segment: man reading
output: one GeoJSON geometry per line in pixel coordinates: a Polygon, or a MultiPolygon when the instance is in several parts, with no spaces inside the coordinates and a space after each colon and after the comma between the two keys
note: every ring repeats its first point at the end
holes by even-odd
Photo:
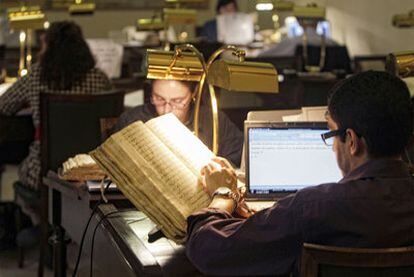
{"type": "MultiPolygon", "coordinates": [[[[333,88],[328,103],[327,121],[330,131],[320,135],[327,145],[332,148],[344,177],[337,183],[320,184],[300,190],[294,195],[284,198],[272,207],[258,212],[246,219],[234,216],[240,209],[240,198],[234,185],[216,184],[212,178],[222,171],[210,165],[204,169],[206,187],[213,199],[209,207],[195,213],[188,218],[188,239],[186,247],[187,255],[194,265],[202,272],[209,275],[269,275],[286,274],[298,271],[298,263],[303,242],[348,247],[381,248],[406,246],[414,244],[414,183],[407,164],[401,159],[406,147],[412,141],[413,123],[412,106],[408,89],[404,82],[388,73],[370,71],[350,77],[333,88]]],[[[217,159],[227,172],[233,170],[224,159],[217,159]]]]}

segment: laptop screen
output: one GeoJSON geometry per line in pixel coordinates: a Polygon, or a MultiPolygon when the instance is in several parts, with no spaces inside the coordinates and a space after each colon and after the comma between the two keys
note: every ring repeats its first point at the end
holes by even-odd
{"type": "Polygon", "coordinates": [[[321,138],[320,134],[329,130],[325,127],[321,126],[304,127],[296,126],[293,127],[285,126],[283,127],[257,127],[247,128],[248,136],[248,157],[247,180],[250,194],[268,194],[284,192],[293,192],[306,187],[326,183],[339,181],[342,177],[341,173],[337,165],[335,155],[331,147],[325,145],[321,138]]]}

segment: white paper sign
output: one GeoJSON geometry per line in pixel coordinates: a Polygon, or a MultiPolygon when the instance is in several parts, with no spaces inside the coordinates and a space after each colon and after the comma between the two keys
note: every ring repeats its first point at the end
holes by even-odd
{"type": "Polygon", "coordinates": [[[249,14],[241,13],[233,13],[235,14],[221,15],[217,16],[217,25],[218,41],[228,44],[243,45],[247,45],[254,41],[254,23],[253,16],[249,14]]]}
{"type": "Polygon", "coordinates": [[[110,78],[118,78],[121,76],[121,72],[123,53],[123,45],[116,43],[109,39],[87,39],[87,42],[95,59],[96,63],[96,67],[102,70],[110,78]]]}

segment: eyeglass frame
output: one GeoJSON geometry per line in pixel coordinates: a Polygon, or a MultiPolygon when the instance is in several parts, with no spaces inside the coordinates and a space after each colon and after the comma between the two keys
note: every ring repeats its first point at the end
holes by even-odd
{"type": "MultiPolygon", "coordinates": [[[[172,99],[169,101],[166,100],[162,97],[158,95],[152,93],[150,99],[151,104],[152,104],[155,106],[160,106],[158,107],[164,106],[164,107],[168,104],[170,105],[172,109],[178,110],[182,110],[189,106],[191,102],[191,94],[189,100],[187,103],[171,103],[171,101],[176,100],[178,99],[172,99]],[[162,99],[161,102],[163,102],[163,104],[155,104],[154,99],[154,97],[158,97],[162,99]],[[178,105],[183,105],[181,106],[176,106],[178,105]]],[[[182,97],[180,101],[184,101],[186,97],[182,97]]]]}
{"type": "Polygon", "coordinates": [[[325,141],[328,139],[337,136],[341,136],[345,134],[346,133],[346,129],[344,128],[339,128],[341,129],[334,130],[324,133],[321,134],[321,138],[326,146],[332,146],[325,141]]]}

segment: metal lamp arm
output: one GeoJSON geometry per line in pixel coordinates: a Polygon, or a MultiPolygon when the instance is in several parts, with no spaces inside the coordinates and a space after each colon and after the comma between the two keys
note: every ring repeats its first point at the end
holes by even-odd
{"type": "MultiPolygon", "coordinates": [[[[212,64],[222,53],[227,51],[231,51],[242,60],[244,60],[245,54],[244,50],[240,50],[236,47],[231,45],[227,45],[220,48],[212,54],[208,60],[207,64],[201,79],[197,94],[195,106],[194,119],[194,128],[196,136],[199,136],[199,114],[203,89],[206,76],[209,71],[212,64]]],[[[213,127],[213,154],[217,155],[219,148],[219,128],[218,109],[218,105],[215,90],[213,85],[208,85],[209,90],[211,107],[212,111],[213,127]]]]}
{"type": "MultiPolygon", "coordinates": [[[[194,120],[194,131],[196,136],[199,137],[199,125],[200,109],[203,90],[208,71],[215,60],[224,52],[229,51],[233,51],[233,54],[237,56],[240,61],[244,61],[245,51],[241,50],[234,46],[229,45],[222,47],[213,53],[206,64],[203,56],[193,45],[189,44],[183,44],[185,45],[180,45],[175,48],[175,53],[172,61],[169,67],[170,72],[175,65],[179,56],[180,56],[183,51],[189,51],[195,54],[201,63],[202,65],[203,73],[202,73],[197,91],[195,103],[194,120]]],[[[219,147],[219,131],[218,110],[218,106],[214,86],[208,85],[209,92],[210,96],[210,102],[212,110],[213,128],[213,143],[212,148],[214,154],[217,155],[219,147]]]]}

